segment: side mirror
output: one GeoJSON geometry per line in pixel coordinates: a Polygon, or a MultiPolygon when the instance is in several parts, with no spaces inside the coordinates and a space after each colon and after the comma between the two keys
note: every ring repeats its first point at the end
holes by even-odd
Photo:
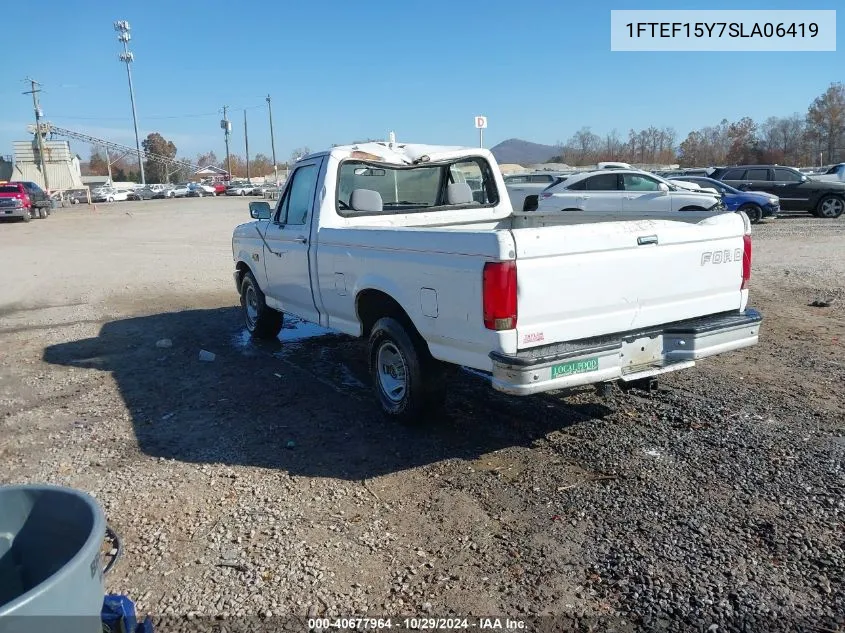
{"type": "Polygon", "coordinates": [[[664,194],[668,193],[670,191],[670,187],[665,183],[659,183],[658,186],[659,191],[663,193],[664,194]]]}
{"type": "Polygon", "coordinates": [[[251,201],[249,205],[250,216],[254,219],[259,220],[270,220],[272,213],[271,208],[269,203],[264,201],[251,201]]]}

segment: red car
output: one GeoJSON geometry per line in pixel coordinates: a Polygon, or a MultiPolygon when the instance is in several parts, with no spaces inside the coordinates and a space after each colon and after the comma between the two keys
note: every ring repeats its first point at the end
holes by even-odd
{"type": "Polygon", "coordinates": [[[215,190],[215,194],[218,195],[225,195],[227,187],[226,184],[222,183],[214,183],[211,185],[215,190]]]}
{"type": "Polygon", "coordinates": [[[48,196],[36,183],[28,182],[5,182],[0,185],[0,218],[18,218],[28,223],[32,218],[46,218],[49,214],[50,201],[48,196]]]}

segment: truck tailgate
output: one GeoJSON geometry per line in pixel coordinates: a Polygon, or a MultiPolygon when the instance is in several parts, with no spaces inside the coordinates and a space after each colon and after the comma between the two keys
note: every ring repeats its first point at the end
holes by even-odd
{"type": "Polygon", "coordinates": [[[741,290],[745,223],[740,214],[728,213],[707,219],[697,224],[659,220],[632,221],[536,228],[513,229],[517,268],[517,346],[522,349],[626,331],[744,308],[748,291],[741,290]]]}

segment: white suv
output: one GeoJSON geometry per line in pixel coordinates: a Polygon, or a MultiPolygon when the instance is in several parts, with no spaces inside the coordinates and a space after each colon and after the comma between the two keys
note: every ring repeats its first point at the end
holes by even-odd
{"type": "Polygon", "coordinates": [[[619,221],[640,218],[683,220],[696,222],[717,213],[724,213],[726,209],[720,195],[705,191],[693,191],[681,187],[651,173],[633,169],[603,169],[570,175],[545,189],[539,196],[536,213],[572,213],[572,222],[619,221]]]}

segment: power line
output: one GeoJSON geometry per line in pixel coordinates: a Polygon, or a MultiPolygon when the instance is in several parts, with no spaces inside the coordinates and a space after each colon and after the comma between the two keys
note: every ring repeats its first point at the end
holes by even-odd
{"type": "MultiPolygon", "coordinates": [[[[147,119],[159,120],[172,119],[199,118],[204,117],[217,116],[219,111],[214,112],[190,114],[172,115],[159,115],[144,117],[147,119]]],[[[88,120],[92,121],[105,120],[118,121],[127,119],[127,117],[97,117],[75,116],[56,115],[54,118],[58,119],[79,120],[88,120]]]]}

